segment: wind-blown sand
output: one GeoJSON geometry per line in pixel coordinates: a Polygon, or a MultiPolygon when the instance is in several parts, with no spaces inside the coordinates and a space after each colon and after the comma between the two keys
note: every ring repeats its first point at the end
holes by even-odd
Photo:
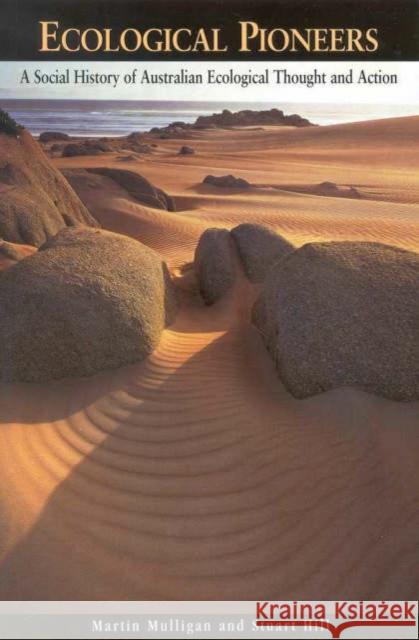
{"type": "Polygon", "coordinates": [[[246,280],[237,262],[238,279],[230,294],[209,308],[198,297],[189,268],[199,236],[207,227],[232,227],[244,221],[267,224],[297,246],[313,240],[367,240],[383,242],[418,251],[419,179],[418,165],[419,117],[305,129],[222,130],[196,131],[187,143],[195,148],[195,155],[177,155],[183,140],[159,140],[155,153],[121,164],[118,153],[56,160],[60,169],[109,166],[137,171],[176,199],[177,213],[143,207],[111,180],[97,188],[80,179],[75,187],[84,202],[103,227],[135,237],[162,254],[185,293],[176,323],[164,331],[159,348],[143,363],[84,379],[36,385],[0,385],[1,427],[0,431],[1,555],[0,599],[162,599],[413,599],[418,592],[417,555],[419,520],[419,492],[417,450],[419,403],[397,403],[345,387],[304,400],[295,400],[284,390],[255,328],[250,323],[250,311],[258,289],[246,280]],[[201,185],[208,173],[243,177],[254,186],[243,193],[201,185]],[[359,198],[322,195],[317,186],[324,182],[358,189],[359,198]]]}

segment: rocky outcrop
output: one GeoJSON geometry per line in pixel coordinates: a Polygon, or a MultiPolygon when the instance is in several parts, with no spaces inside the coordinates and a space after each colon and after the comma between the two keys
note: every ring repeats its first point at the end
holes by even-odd
{"type": "Polygon", "coordinates": [[[185,145],[181,147],[179,151],[179,155],[193,155],[195,154],[195,150],[192,147],[185,145]]]}
{"type": "Polygon", "coordinates": [[[194,127],[194,124],[190,123],[180,122],[173,122],[166,126],[162,127],[155,127],[151,128],[149,133],[156,135],[161,139],[178,139],[191,138],[194,127]]]}
{"type": "Polygon", "coordinates": [[[70,143],[64,146],[62,150],[62,157],[72,157],[83,156],[100,155],[104,153],[109,153],[115,150],[113,148],[109,143],[98,140],[88,140],[78,143],[70,143]]]}
{"type": "Polygon", "coordinates": [[[251,282],[262,282],[272,266],[285,256],[294,250],[294,246],[284,238],[270,229],[262,225],[249,223],[244,223],[232,229],[231,234],[236,244],[239,255],[246,275],[251,282]]]}
{"type": "Polygon", "coordinates": [[[359,242],[331,242],[308,244],[290,254],[270,270],[262,293],[254,308],[253,318],[274,361],[283,383],[295,397],[302,398],[345,385],[350,385],[391,399],[408,401],[419,399],[419,379],[417,367],[419,360],[419,254],[377,243],[359,242]]]}
{"type": "Polygon", "coordinates": [[[132,151],[136,153],[143,154],[149,154],[153,152],[153,149],[151,145],[145,142],[143,133],[138,132],[133,132],[124,138],[114,139],[112,142],[113,146],[116,151],[132,151]]]}
{"type": "Polygon", "coordinates": [[[234,112],[226,109],[221,112],[206,116],[199,116],[194,123],[186,123],[182,121],[176,121],[164,127],[153,127],[149,132],[157,135],[163,139],[171,139],[191,137],[192,132],[203,129],[209,129],[239,127],[258,126],[287,126],[298,127],[315,126],[308,120],[296,114],[289,115],[285,115],[283,110],[275,109],[257,111],[245,110],[234,112]]]}
{"type": "Polygon", "coordinates": [[[219,188],[230,189],[236,189],[243,190],[250,189],[251,186],[249,182],[244,179],[236,177],[230,174],[225,176],[218,176],[208,175],[203,179],[203,184],[208,184],[219,188]]]}
{"type": "Polygon", "coordinates": [[[98,224],[90,214],[60,172],[55,169],[38,144],[27,131],[23,130],[17,138],[6,134],[0,135],[0,238],[10,242],[39,246],[65,226],[73,226],[79,224],[98,226],[98,224]]]}
{"type": "Polygon", "coordinates": [[[5,271],[0,279],[0,380],[36,382],[73,376],[87,376],[103,370],[139,361],[145,358],[158,344],[162,330],[173,319],[176,307],[175,292],[165,264],[155,252],[133,239],[101,230],[80,228],[64,230],[44,244],[37,253],[19,262],[5,271]]]}
{"type": "Polygon", "coordinates": [[[212,304],[216,302],[225,295],[232,286],[235,279],[235,269],[233,247],[228,229],[210,228],[205,231],[201,236],[195,251],[194,268],[199,285],[200,292],[206,304],[212,304]]]}
{"type": "Polygon", "coordinates": [[[122,187],[135,199],[142,204],[147,206],[174,212],[176,209],[174,199],[161,189],[155,186],[145,178],[136,172],[122,169],[100,167],[98,168],[91,168],[87,169],[88,172],[104,176],[113,180],[122,187]]]}
{"type": "Polygon", "coordinates": [[[138,143],[140,144],[144,142],[144,136],[141,132],[135,131],[126,136],[126,140],[127,142],[138,143]]]}
{"type": "Polygon", "coordinates": [[[297,114],[287,115],[281,110],[275,108],[261,111],[245,110],[235,112],[225,109],[221,113],[217,113],[207,116],[199,116],[195,123],[195,128],[206,128],[215,126],[221,128],[256,126],[270,126],[274,125],[279,126],[290,126],[299,127],[314,126],[307,119],[303,118],[297,114]]]}
{"type": "Polygon", "coordinates": [[[333,197],[339,197],[360,198],[362,197],[361,193],[354,187],[340,186],[332,182],[326,181],[316,185],[313,189],[313,193],[324,196],[333,197]]]}
{"type": "Polygon", "coordinates": [[[63,141],[69,140],[71,138],[68,134],[60,132],[52,131],[48,131],[41,133],[39,136],[39,142],[44,143],[63,141]]]}

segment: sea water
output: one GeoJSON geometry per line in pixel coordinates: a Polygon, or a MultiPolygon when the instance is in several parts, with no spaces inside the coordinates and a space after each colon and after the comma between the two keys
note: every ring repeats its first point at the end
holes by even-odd
{"type": "Polygon", "coordinates": [[[161,127],[175,121],[194,122],[198,116],[211,114],[226,109],[234,111],[245,109],[262,110],[276,107],[283,110],[286,115],[296,113],[316,124],[326,125],[417,114],[418,110],[416,105],[376,105],[360,104],[342,105],[307,103],[302,104],[257,102],[202,102],[176,101],[72,100],[60,100],[6,99],[0,101],[0,107],[10,113],[13,117],[35,135],[48,130],[58,131],[77,136],[123,136],[135,131],[147,131],[153,127],[161,127]]]}

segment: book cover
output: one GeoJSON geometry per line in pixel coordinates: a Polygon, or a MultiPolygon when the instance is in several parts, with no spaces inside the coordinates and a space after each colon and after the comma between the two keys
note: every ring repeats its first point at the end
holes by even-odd
{"type": "Polygon", "coordinates": [[[5,0],[0,7],[0,636],[19,638],[417,638],[419,519],[418,437],[419,419],[419,5],[417,0],[210,0],[5,0]]]}

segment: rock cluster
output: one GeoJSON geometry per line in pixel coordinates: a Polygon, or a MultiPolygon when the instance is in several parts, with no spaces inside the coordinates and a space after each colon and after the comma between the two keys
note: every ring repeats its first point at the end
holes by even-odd
{"type": "Polygon", "coordinates": [[[186,123],[182,121],[176,121],[164,127],[153,127],[149,133],[156,134],[161,138],[182,138],[190,136],[193,131],[205,129],[258,126],[287,126],[300,127],[315,126],[308,120],[296,114],[289,115],[285,115],[283,110],[275,109],[258,111],[246,110],[232,112],[226,109],[221,112],[206,116],[199,116],[194,123],[186,123]]]}
{"type": "Polygon", "coordinates": [[[109,153],[115,150],[113,148],[109,143],[98,140],[86,140],[86,141],[75,143],[70,143],[64,146],[62,150],[62,157],[72,157],[83,156],[100,155],[104,153],[109,153]]]}
{"type": "Polygon", "coordinates": [[[215,126],[221,128],[253,126],[273,126],[271,125],[302,127],[313,126],[308,120],[302,117],[297,114],[287,115],[281,110],[274,108],[273,109],[257,111],[251,110],[244,110],[236,112],[232,112],[226,109],[219,113],[215,113],[208,116],[199,116],[195,123],[195,128],[205,128],[215,126]]]}

